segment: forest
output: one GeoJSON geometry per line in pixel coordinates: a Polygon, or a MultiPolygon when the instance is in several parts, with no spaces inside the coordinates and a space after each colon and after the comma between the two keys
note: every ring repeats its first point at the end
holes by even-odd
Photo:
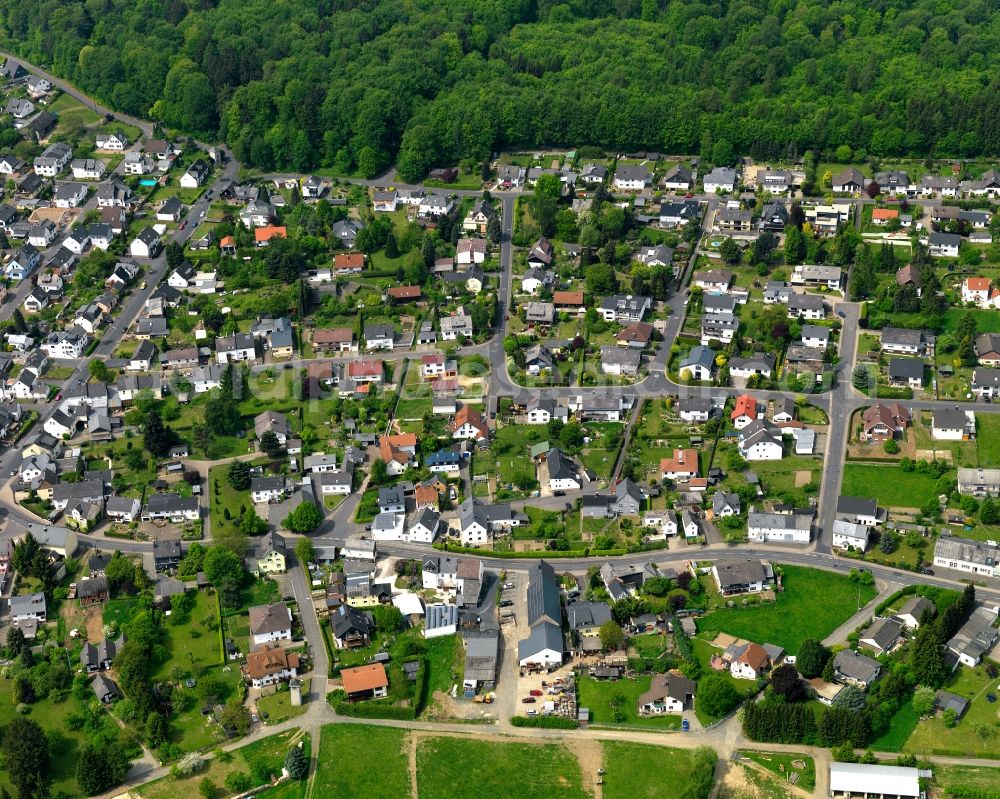
{"type": "Polygon", "coordinates": [[[156,119],[169,128],[226,140],[239,160],[260,168],[317,169],[373,176],[395,162],[403,179],[418,179],[434,166],[464,163],[472,169],[501,148],[592,145],[614,151],[646,150],[698,154],[714,164],[730,164],[743,153],[762,159],[797,156],[809,148],[827,160],[862,161],[870,156],[971,157],[1000,154],[1000,15],[995,4],[974,0],[731,0],[568,0],[241,0],[0,0],[0,44],[37,64],[43,64],[119,110],[156,119]]]}

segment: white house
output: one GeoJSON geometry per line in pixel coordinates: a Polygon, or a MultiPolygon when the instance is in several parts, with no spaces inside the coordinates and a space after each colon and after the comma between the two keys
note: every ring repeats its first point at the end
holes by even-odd
{"type": "Polygon", "coordinates": [[[575,464],[571,458],[567,456],[558,448],[551,448],[546,455],[546,463],[549,475],[548,485],[551,491],[579,490],[581,486],[579,474],[575,464]]]}
{"type": "Polygon", "coordinates": [[[735,170],[727,167],[717,167],[706,175],[703,182],[704,190],[705,194],[712,194],[718,191],[726,192],[730,192],[734,191],[737,180],[737,175],[735,170]]]}
{"type": "Polygon", "coordinates": [[[976,430],[975,415],[973,411],[966,411],[956,408],[950,409],[937,409],[932,412],[932,437],[937,440],[961,440],[975,438],[976,430]]]}
{"type": "Polygon", "coordinates": [[[292,613],[288,606],[283,603],[276,603],[267,605],[254,606],[249,609],[249,624],[251,637],[255,646],[283,640],[292,640],[292,613]]]}
{"type": "Polygon", "coordinates": [[[866,525],[842,519],[835,519],[833,525],[833,547],[841,549],[863,551],[867,550],[871,528],[866,525]]]}
{"type": "Polygon", "coordinates": [[[800,514],[760,513],[751,511],[748,515],[748,538],[751,542],[760,543],[791,543],[808,544],[811,539],[812,515],[805,513],[800,514]]]}
{"type": "Polygon", "coordinates": [[[766,650],[758,644],[750,643],[733,659],[730,665],[730,673],[734,678],[739,679],[755,680],[770,667],[770,659],[766,650]]]}
{"type": "Polygon", "coordinates": [[[757,461],[780,460],[783,456],[783,449],[780,431],[772,427],[765,421],[757,420],[741,430],[738,445],[739,452],[747,461],[757,461]]]}

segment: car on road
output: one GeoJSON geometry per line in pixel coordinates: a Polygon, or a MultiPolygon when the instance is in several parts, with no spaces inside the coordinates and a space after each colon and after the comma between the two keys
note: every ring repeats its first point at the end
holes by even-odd
{"type": "Polygon", "coordinates": [[[933,570],[934,569],[927,568],[923,568],[920,570],[922,574],[932,576],[935,574],[933,570]]]}
{"type": "Polygon", "coordinates": [[[530,696],[522,699],[522,703],[527,704],[532,704],[537,702],[535,701],[537,701],[535,697],[530,696]]]}
{"type": "Polygon", "coordinates": [[[553,492],[553,496],[557,497],[561,497],[565,496],[565,491],[559,490],[557,490],[553,492]]]}
{"type": "Polygon", "coordinates": [[[843,319],[847,317],[846,316],[845,312],[841,311],[837,311],[837,315],[841,318],[843,319]]]}
{"type": "Polygon", "coordinates": [[[186,221],[182,221],[179,226],[180,231],[181,230],[184,230],[186,226],[186,221]]]}

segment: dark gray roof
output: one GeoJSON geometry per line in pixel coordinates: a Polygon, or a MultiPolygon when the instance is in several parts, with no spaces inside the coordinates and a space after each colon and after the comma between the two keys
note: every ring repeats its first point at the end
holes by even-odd
{"type": "Polygon", "coordinates": [[[872,682],[878,675],[880,668],[880,663],[866,656],[850,650],[843,650],[834,655],[833,666],[836,671],[848,678],[867,684],[872,682]]]}
{"type": "Polygon", "coordinates": [[[533,626],[541,620],[547,619],[559,625],[561,618],[561,610],[560,591],[553,567],[546,561],[540,560],[529,569],[529,583],[527,591],[527,614],[529,626],[533,626]]]}
{"type": "Polygon", "coordinates": [[[526,660],[538,654],[547,649],[563,652],[563,638],[561,626],[546,621],[538,624],[533,627],[528,637],[520,641],[518,645],[518,660],[526,660]]]}

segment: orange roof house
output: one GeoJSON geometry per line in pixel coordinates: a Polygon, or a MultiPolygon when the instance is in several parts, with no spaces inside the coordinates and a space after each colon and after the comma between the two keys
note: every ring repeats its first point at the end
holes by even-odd
{"type": "Polygon", "coordinates": [[[275,682],[295,676],[299,663],[299,656],[295,653],[289,653],[282,646],[266,644],[253,650],[247,655],[246,666],[246,676],[257,685],[275,682]]]}
{"type": "Polygon", "coordinates": [[[269,225],[264,227],[256,228],[254,232],[256,246],[266,246],[272,238],[287,238],[287,228],[284,226],[277,226],[269,225]]]}
{"type": "Polygon", "coordinates": [[[234,237],[230,235],[227,235],[220,240],[220,249],[224,251],[236,249],[236,243],[234,237]]]}
{"type": "Polygon", "coordinates": [[[376,663],[341,670],[341,680],[348,699],[353,701],[361,699],[383,697],[387,695],[388,681],[384,666],[380,663],[376,663]]]}
{"type": "Polygon", "coordinates": [[[439,506],[439,494],[437,489],[431,485],[417,484],[414,489],[414,499],[417,509],[425,507],[430,507],[437,510],[439,506]]]}
{"type": "Polygon", "coordinates": [[[457,412],[453,420],[449,423],[448,428],[454,438],[481,439],[489,437],[489,430],[479,410],[465,403],[457,412]]]}
{"type": "Polygon", "coordinates": [[[335,271],[340,272],[361,272],[364,266],[364,254],[357,252],[349,253],[338,253],[335,257],[334,261],[335,271]]]}
{"type": "Polygon", "coordinates": [[[661,459],[660,468],[663,477],[669,479],[686,479],[697,476],[699,469],[699,463],[698,452],[694,449],[675,449],[673,457],[661,459]]]}
{"type": "Polygon", "coordinates": [[[585,295],[583,291],[555,291],[553,294],[553,304],[558,307],[567,306],[577,307],[583,305],[585,295]]]}
{"type": "Polygon", "coordinates": [[[737,399],[734,410],[731,413],[731,420],[735,422],[741,418],[745,418],[753,422],[757,417],[757,403],[754,397],[749,394],[744,394],[737,399]]]}
{"type": "Polygon", "coordinates": [[[760,672],[763,667],[768,663],[769,657],[765,649],[761,645],[754,643],[750,643],[746,648],[742,654],[737,658],[737,662],[746,665],[755,672],[760,672]]]}
{"type": "Polygon", "coordinates": [[[381,379],[383,372],[383,365],[381,361],[377,360],[359,360],[348,363],[348,377],[356,381],[360,380],[369,381],[376,379],[381,379]]]}
{"type": "Polygon", "coordinates": [[[389,296],[396,300],[418,299],[421,295],[421,290],[419,286],[411,285],[409,286],[390,287],[387,292],[389,296]]]}

